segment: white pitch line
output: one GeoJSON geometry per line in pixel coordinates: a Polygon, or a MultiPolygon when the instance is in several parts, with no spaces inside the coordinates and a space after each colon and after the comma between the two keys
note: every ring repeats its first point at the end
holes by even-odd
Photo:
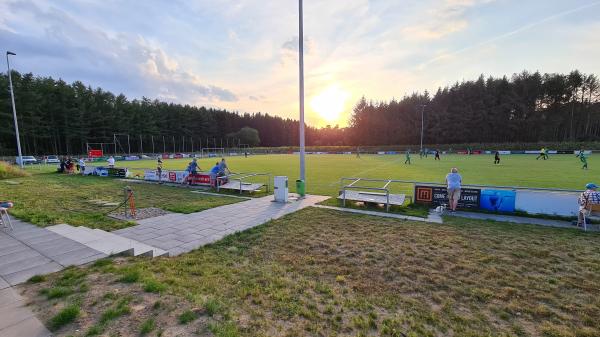
{"type": "MultiPolygon", "coordinates": [[[[387,166],[391,165],[401,160],[403,158],[399,158],[395,160],[392,160],[394,161],[384,163],[378,166],[374,167],[355,173],[352,174],[353,177],[360,177],[360,175],[362,175],[371,171],[380,169],[387,166]]],[[[335,186],[333,185],[339,184],[339,180],[335,181],[334,181],[327,186],[335,186]]]]}

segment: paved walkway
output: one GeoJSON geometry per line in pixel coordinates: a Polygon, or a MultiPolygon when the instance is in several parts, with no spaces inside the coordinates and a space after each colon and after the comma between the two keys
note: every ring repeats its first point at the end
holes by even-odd
{"type": "Polygon", "coordinates": [[[0,290],[0,337],[48,337],[52,335],[26,306],[26,303],[22,297],[16,293],[11,287],[0,290]]]}
{"type": "Polygon", "coordinates": [[[570,223],[572,222],[557,220],[547,219],[527,217],[516,216],[496,214],[482,213],[458,211],[452,213],[445,213],[445,215],[465,218],[481,220],[492,220],[502,222],[507,222],[523,224],[532,224],[550,227],[569,228],[578,229],[570,223]]]}
{"type": "Polygon", "coordinates": [[[32,276],[40,274],[46,274],[58,271],[68,266],[75,265],[81,265],[107,256],[100,252],[48,230],[37,226],[13,219],[14,230],[0,230],[0,289],[25,282],[32,276]]]}
{"type": "Polygon", "coordinates": [[[441,216],[437,213],[430,211],[427,218],[403,215],[401,214],[384,212],[372,211],[340,207],[320,205],[315,205],[315,207],[326,209],[330,209],[344,212],[360,214],[383,217],[406,220],[425,222],[438,223],[443,223],[441,216]]]}
{"type": "Polygon", "coordinates": [[[233,204],[222,206],[191,214],[179,214],[175,213],[138,221],[139,225],[115,231],[113,233],[168,251],[170,256],[178,255],[198,248],[204,245],[217,241],[230,234],[257,226],[270,220],[279,218],[285,215],[313,205],[329,198],[328,196],[322,196],[308,195],[304,198],[299,200],[293,200],[285,204],[273,202],[273,195],[257,198],[233,204]]]}

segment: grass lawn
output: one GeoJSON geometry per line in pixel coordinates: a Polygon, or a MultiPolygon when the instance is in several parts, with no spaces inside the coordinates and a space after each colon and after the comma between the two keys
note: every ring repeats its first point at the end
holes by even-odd
{"type": "Polygon", "coordinates": [[[8,180],[0,180],[0,200],[12,200],[16,204],[10,213],[23,220],[42,226],[64,223],[76,226],[82,226],[112,230],[129,226],[134,223],[112,219],[105,215],[116,207],[114,206],[102,207],[88,200],[101,200],[109,202],[122,202],[124,197],[123,187],[129,185],[133,188],[135,197],[136,207],[140,208],[149,207],[157,207],[174,212],[188,213],[200,211],[210,208],[239,201],[239,199],[201,195],[182,188],[163,186],[153,184],[129,183],[112,178],[58,174],[52,173],[50,168],[41,170],[35,168],[27,170],[33,174],[29,177],[15,178],[8,180]]]}
{"type": "Polygon", "coordinates": [[[570,230],[449,218],[441,225],[347,214],[329,210],[309,208],[242,233],[230,236],[217,243],[175,258],[103,260],[88,268],[72,269],[38,279],[22,287],[41,318],[51,323],[59,336],[139,336],[211,335],[222,336],[474,336],[600,336],[600,235],[570,230]]]}
{"type": "MultiPolygon", "coordinates": [[[[352,155],[307,155],[307,193],[336,196],[340,188],[339,181],[341,177],[386,178],[427,182],[444,182],[445,176],[453,166],[459,168],[465,184],[507,185],[512,186],[559,188],[570,189],[583,189],[586,183],[597,180],[600,175],[600,163],[595,164],[596,155],[590,156],[589,161],[590,170],[582,170],[579,160],[573,155],[553,155],[547,161],[535,160],[535,155],[503,155],[501,165],[493,165],[493,155],[442,155],[441,161],[434,161],[433,156],[420,160],[418,155],[412,155],[412,165],[404,165],[405,156],[401,155],[362,155],[360,159],[352,155]]],[[[290,177],[290,191],[295,191],[295,180],[299,175],[299,157],[295,155],[258,155],[247,157],[227,157],[229,168],[235,172],[269,172],[275,175],[284,175],[290,177]]],[[[191,159],[169,159],[164,161],[163,167],[167,169],[184,170],[191,159]]],[[[145,168],[154,169],[156,162],[149,160],[122,162],[117,164],[135,169],[145,168]]],[[[217,159],[200,159],[200,167],[204,170],[209,170],[217,159]]],[[[413,187],[407,185],[396,188],[408,192],[413,187]]]]}

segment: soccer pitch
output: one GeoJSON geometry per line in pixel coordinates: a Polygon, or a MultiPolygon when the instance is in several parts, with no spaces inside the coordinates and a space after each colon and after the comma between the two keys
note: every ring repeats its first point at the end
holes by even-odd
{"type": "MultiPolygon", "coordinates": [[[[339,189],[341,177],[351,177],[411,180],[422,182],[444,182],[445,176],[452,167],[457,167],[465,184],[497,185],[570,189],[582,189],[587,182],[599,182],[600,166],[595,166],[595,156],[589,156],[589,170],[581,170],[581,161],[573,155],[553,155],[547,160],[536,160],[536,155],[503,155],[499,165],[493,165],[493,155],[442,155],[440,161],[435,161],[433,155],[422,159],[417,155],[411,155],[412,165],[404,164],[405,154],[391,155],[361,155],[360,159],[354,155],[307,155],[306,160],[307,184],[307,193],[336,196],[339,189]]],[[[225,157],[232,172],[262,172],[289,177],[290,191],[295,191],[295,180],[299,175],[299,155],[280,154],[276,155],[255,155],[247,157],[225,157]]],[[[134,173],[141,173],[141,169],[156,169],[156,160],[139,160],[141,161],[120,162],[116,165],[131,168],[134,173]]],[[[184,170],[191,159],[163,159],[163,169],[172,170],[184,170]]],[[[198,160],[202,171],[207,171],[221,158],[204,158],[198,160]]],[[[395,187],[406,192],[411,187],[407,185],[395,187]]]]}

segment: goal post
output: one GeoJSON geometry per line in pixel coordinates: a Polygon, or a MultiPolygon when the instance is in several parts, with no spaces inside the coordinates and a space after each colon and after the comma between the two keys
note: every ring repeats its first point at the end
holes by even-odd
{"type": "Polygon", "coordinates": [[[217,148],[202,148],[201,151],[201,156],[202,158],[209,157],[224,157],[225,155],[225,148],[219,147],[215,147],[217,148]]]}

